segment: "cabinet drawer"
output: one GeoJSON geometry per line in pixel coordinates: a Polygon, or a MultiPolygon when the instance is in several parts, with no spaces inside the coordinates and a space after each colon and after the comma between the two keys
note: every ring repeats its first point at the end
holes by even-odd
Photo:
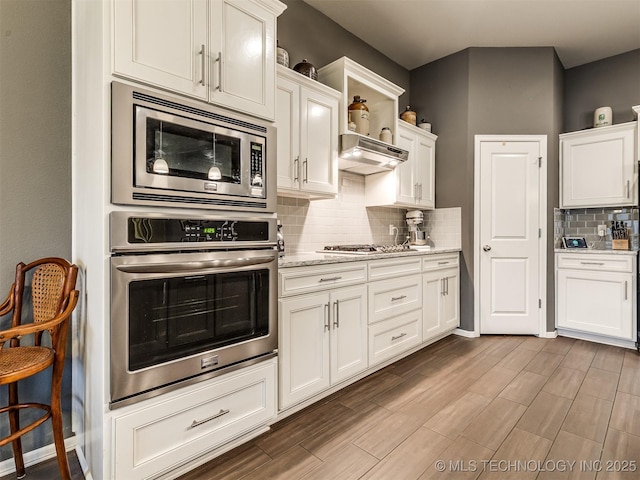
{"type": "Polygon", "coordinates": [[[114,418],[113,425],[115,443],[114,454],[114,478],[130,479],[139,478],[149,478],[211,450],[232,439],[250,431],[266,422],[276,414],[275,371],[276,360],[272,359],[206,383],[204,386],[191,389],[186,393],[172,396],[166,400],[132,410],[128,413],[114,418]]]}
{"type": "Polygon", "coordinates": [[[379,260],[373,260],[369,262],[368,267],[369,280],[380,280],[400,276],[420,273],[421,269],[421,257],[402,257],[404,258],[399,258],[379,260]]]}
{"type": "Polygon", "coordinates": [[[403,314],[369,326],[369,366],[382,362],[402,353],[411,348],[421,343],[422,339],[422,323],[421,316],[422,310],[417,310],[403,314]]]}
{"type": "Polygon", "coordinates": [[[384,320],[392,316],[407,312],[422,307],[422,280],[421,275],[417,274],[404,278],[399,278],[371,283],[368,287],[368,320],[369,324],[384,320]]]}
{"type": "Polygon", "coordinates": [[[459,265],[459,253],[449,254],[429,255],[424,257],[422,261],[422,267],[423,271],[427,271],[455,266],[459,265]]]}
{"type": "Polygon", "coordinates": [[[349,285],[366,282],[367,278],[367,266],[366,262],[359,262],[340,265],[333,264],[328,266],[316,267],[301,267],[297,268],[281,269],[279,273],[279,296],[282,297],[293,295],[320,291],[345,285],[349,285]]]}
{"type": "Polygon", "coordinates": [[[556,257],[556,264],[557,268],[568,269],[591,270],[596,270],[618,272],[633,272],[633,267],[637,257],[633,255],[619,254],[558,254],[556,257]]]}

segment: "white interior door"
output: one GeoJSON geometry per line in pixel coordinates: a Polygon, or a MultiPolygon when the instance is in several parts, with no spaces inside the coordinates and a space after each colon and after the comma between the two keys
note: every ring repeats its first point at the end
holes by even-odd
{"type": "Polygon", "coordinates": [[[480,334],[540,334],[541,296],[539,260],[540,250],[540,169],[541,145],[539,141],[485,141],[480,143],[479,171],[479,199],[480,203],[479,236],[479,266],[480,334]]]}

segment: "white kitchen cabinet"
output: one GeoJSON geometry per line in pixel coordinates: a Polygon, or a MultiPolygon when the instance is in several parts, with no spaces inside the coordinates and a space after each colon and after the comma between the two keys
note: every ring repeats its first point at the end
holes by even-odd
{"type": "Polygon", "coordinates": [[[373,282],[369,284],[368,301],[369,305],[368,310],[369,320],[369,324],[384,320],[392,316],[422,308],[422,283],[420,275],[414,275],[373,282]]]}
{"type": "Polygon", "coordinates": [[[444,332],[451,331],[458,327],[460,318],[459,313],[459,267],[458,254],[431,255],[423,260],[423,278],[422,282],[423,288],[423,341],[427,341],[444,332]]]}
{"type": "Polygon", "coordinates": [[[387,318],[382,321],[369,326],[369,365],[375,365],[400,355],[410,349],[419,345],[422,341],[422,309],[417,309],[410,312],[387,318]]]}
{"type": "MultiPolygon", "coordinates": [[[[339,134],[350,133],[348,126],[348,106],[352,103],[354,96],[358,95],[365,100],[369,111],[370,136],[377,140],[383,127],[390,128],[395,138],[398,119],[398,97],[404,93],[403,89],[363,66],[346,57],[342,57],[318,69],[318,78],[320,82],[333,88],[341,93],[339,123],[339,134]]],[[[397,145],[396,140],[391,143],[397,145]]]]}
{"type": "Polygon", "coordinates": [[[193,460],[233,439],[267,425],[276,416],[276,359],[270,359],[260,363],[184,389],[180,393],[162,396],[160,400],[152,399],[123,410],[112,418],[113,444],[113,478],[131,480],[153,478],[166,473],[186,462],[193,460]]]}
{"type": "Polygon", "coordinates": [[[556,287],[557,327],[560,333],[583,333],[595,335],[601,339],[618,339],[631,342],[635,341],[636,283],[636,257],[632,255],[597,253],[599,254],[556,254],[556,287]]]}
{"type": "Polygon", "coordinates": [[[409,257],[375,261],[369,263],[369,275],[371,279],[378,279],[368,284],[368,309],[369,365],[375,365],[404,353],[422,342],[422,309],[423,303],[422,294],[421,257],[409,257]]]}
{"type": "Polygon", "coordinates": [[[276,125],[278,137],[277,186],[279,195],[313,198],[319,197],[323,198],[335,196],[338,191],[338,110],[340,93],[332,89],[294,71],[278,65],[278,71],[276,101],[276,125]]]}
{"type": "Polygon", "coordinates": [[[640,105],[633,107],[633,110],[637,119],[637,123],[636,132],[637,133],[636,148],[638,159],[640,162],[640,105]]]}
{"type": "Polygon", "coordinates": [[[115,0],[113,19],[113,73],[125,77],[267,119],[273,120],[275,111],[275,70],[276,18],[287,6],[276,0],[187,0],[183,1],[115,0]]]}
{"type": "Polygon", "coordinates": [[[445,331],[452,330],[459,326],[459,276],[457,268],[448,268],[450,269],[428,272],[423,275],[424,302],[423,331],[423,341],[426,341],[445,331]]]}
{"type": "MultiPolygon", "coordinates": [[[[287,408],[325,390],[331,386],[367,369],[367,296],[366,285],[361,284],[308,294],[279,298],[279,373],[280,409],[287,408]]],[[[298,270],[292,269],[281,274],[281,284],[289,285],[288,292],[309,290],[309,282],[340,282],[340,272],[317,276],[310,267],[298,270]],[[290,281],[282,281],[288,275],[294,276],[290,281]],[[300,283],[300,288],[295,289],[295,283],[300,283]]]]}
{"type": "Polygon", "coordinates": [[[422,209],[435,209],[435,144],[437,136],[404,122],[399,122],[396,146],[409,151],[408,160],[399,165],[392,171],[369,175],[365,179],[365,206],[386,206],[422,209]]]}
{"type": "Polygon", "coordinates": [[[616,206],[629,206],[638,204],[636,136],[637,132],[637,121],[620,124],[560,135],[560,208],[616,206]]]}

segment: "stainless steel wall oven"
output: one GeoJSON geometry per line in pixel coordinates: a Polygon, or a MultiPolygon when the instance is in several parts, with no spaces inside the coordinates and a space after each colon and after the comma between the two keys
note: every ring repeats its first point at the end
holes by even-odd
{"type": "Polygon", "coordinates": [[[189,101],[112,81],[112,202],[116,204],[161,206],[274,212],[276,208],[276,130],[272,124],[207,104],[189,101]]]}
{"type": "Polygon", "coordinates": [[[132,403],[196,381],[200,381],[274,356],[277,352],[277,275],[276,220],[270,217],[252,217],[166,215],[155,213],[118,212],[111,212],[111,393],[110,406],[114,408],[132,403]]]}

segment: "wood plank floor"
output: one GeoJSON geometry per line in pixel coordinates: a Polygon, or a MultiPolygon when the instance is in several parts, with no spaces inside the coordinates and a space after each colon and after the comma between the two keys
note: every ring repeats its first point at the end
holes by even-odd
{"type": "MultiPolygon", "coordinates": [[[[565,338],[547,339],[513,336],[484,336],[473,339],[450,336],[275,424],[271,431],[182,476],[180,480],[314,479],[319,480],[380,479],[388,480],[441,479],[640,479],[640,355],[634,351],[565,338]]],[[[49,479],[60,478],[53,460],[27,469],[29,479],[49,479]]],[[[83,478],[76,460],[71,458],[74,479],[83,478]]]]}
{"type": "Polygon", "coordinates": [[[473,339],[450,336],[275,424],[271,431],[182,476],[180,480],[318,479],[335,480],[363,479],[406,480],[440,478],[471,479],[640,479],[640,355],[634,351],[561,337],[554,339],[513,336],[484,336],[473,339]]]}

